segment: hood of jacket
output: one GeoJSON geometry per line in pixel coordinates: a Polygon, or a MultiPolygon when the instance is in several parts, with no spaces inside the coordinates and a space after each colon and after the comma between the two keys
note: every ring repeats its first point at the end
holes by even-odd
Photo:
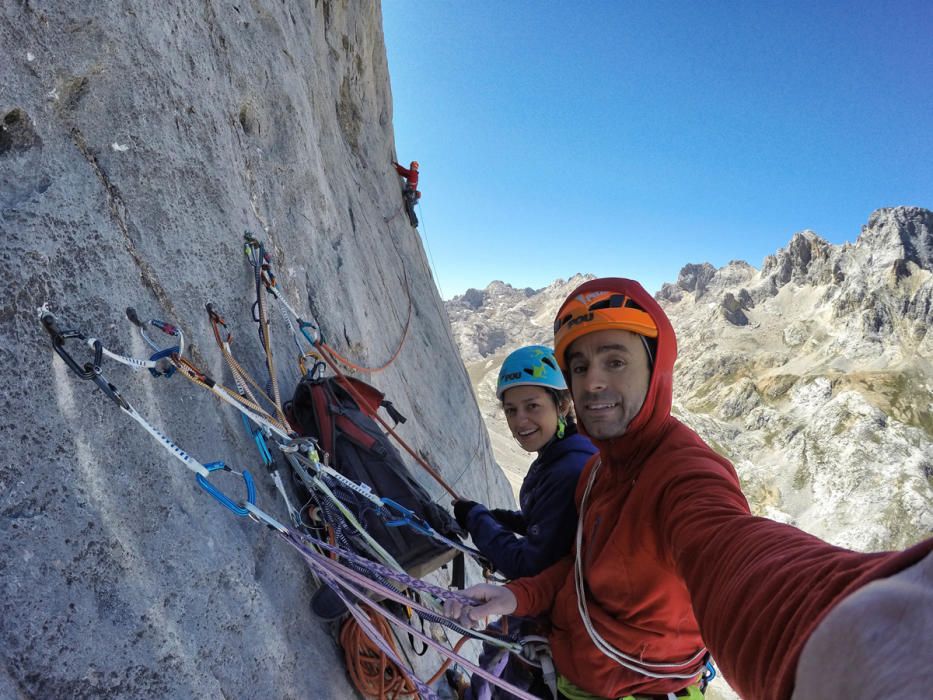
{"type": "MultiPolygon", "coordinates": [[[[651,452],[670,427],[673,386],[673,369],[677,354],[676,336],[671,322],[657,301],[636,281],[623,278],[601,278],[586,282],[573,291],[569,297],[596,292],[615,292],[628,296],[652,317],[658,329],[657,347],[648,390],[642,407],[630,423],[623,435],[604,440],[590,439],[604,457],[604,463],[629,465],[636,469],[647,454],[651,452]]],[[[586,428],[581,422],[578,430],[586,436],[586,428]]],[[[571,387],[571,378],[567,376],[567,384],[571,387]]]]}

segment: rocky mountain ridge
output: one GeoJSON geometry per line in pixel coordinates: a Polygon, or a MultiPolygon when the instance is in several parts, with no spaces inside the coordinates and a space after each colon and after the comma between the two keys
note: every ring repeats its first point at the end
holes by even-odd
{"type": "MultiPolygon", "coordinates": [[[[759,269],[737,260],[718,269],[707,263],[685,265],[676,283],[665,284],[657,295],[678,333],[679,357],[675,370],[675,413],[722,453],[734,461],[754,511],[798,526],[841,545],[870,550],[903,546],[933,532],[933,271],[933,212],[912,206],[874,211],[854,244],[832,245],[810,230],[794,234],[786,247],[767,257],[759,269]]],[[[576,285],[559,281],[537,294],[515,290],[505,295],[503,284],[472,298],[497,300],[476,305],[472,312],[461,298],[447,302],[451,323],[491,435],[496,455],[516,489],[532,457],[516,447],[494,398],[494,381],[503,357],[518,345],[550,341],[550,322],[564,296],[576,285]],[[478,326],[506,336],[506,326],[516,314],[539,321],[517,325],[510,343],[499,343],[490,353],[471,335],[478,326]]]]}
{"type": "Polygon", "coordinates": [[[567,293],[589,277],[578,273],[567,280],[558,280],[544,288],[537,290],[529,288],[517,289],[501,281],[493,281],[483,290],[469,289],[463,294],[445,302],[452,330],[465,363],[471,362],[494,355],[503,349],[516,347],[516,343],[547,342],[552,332],[553,317],[546,310],[561,301],[567,293]]]}

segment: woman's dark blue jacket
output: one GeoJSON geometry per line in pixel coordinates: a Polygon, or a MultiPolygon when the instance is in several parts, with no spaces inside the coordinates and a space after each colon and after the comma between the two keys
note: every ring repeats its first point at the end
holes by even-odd
{"type": "Polygon", "coordinates": [[[489,559],[496,569],[510,580],[539,573],[569,552],[576,532],[577,515],[574,497],[578,479],[584,465],[597,450],[587,438],[577,433],[574,425],[569,425],[565,436],[548,444],[531,466],[521,486],[519,497],[521,511],[511,512],[506,511],[508,526],[502,523],[483,505],[475,506],[468,512],[466,526],[476,547],[489,559]]]}

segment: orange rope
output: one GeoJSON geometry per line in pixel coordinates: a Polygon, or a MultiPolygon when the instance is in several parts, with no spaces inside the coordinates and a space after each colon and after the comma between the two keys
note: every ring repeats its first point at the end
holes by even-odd
{"type": "MultiPolygon", "coordinates": [[[[438,670],[426,683],[426,685],[431,686],[436,682],[452,663],[452,659],[446,658],[442,665],[438,670]]],[[[454,652],[459,653],[464,644],[472,638],[464,635],[456,644],[453,648],[454,652]]]]}
{"type": "Polygon", "coordinates": [[[407,338],[411,320],[413,307],[406,271],[405,276],[406,290],[408,305],[407,317],[399,344],[389,360],[379,367],[369,368],[356,364],[347,358],[341,355],[333,348],[321,340],[317,345],[327,350],[332,356],[335,359],[345,366],[356,371],[366,373],[377,373],[382,371],[389,367],[397,358],[407,338]]]}
{"type": "MultiPolygon", "coordinates": [[[[358,691],[366,697],[381,700],[392,700],[403,697],[417,697],[417,689],[400,668],[386,657],[382,652],[366,635],[352,617],[346,620],[341,627],[339,641],[344,651],[346,665],[352,682],[358,691]]],[[[393,650],[397,652],[397,647],[388,625],[384,618],[367,611],[368,617],[393,650]]]]}

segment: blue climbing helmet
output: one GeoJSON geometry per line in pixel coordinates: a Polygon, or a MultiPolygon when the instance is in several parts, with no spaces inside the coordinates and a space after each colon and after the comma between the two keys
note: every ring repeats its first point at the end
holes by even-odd
{"type": "Polygon", "coordinates": [[[559,368],[553,352],[550,348],[540,345],[521,347],[509,354],[503,363],[498,376],[496,391],[497,398],[501,401],[503,394],[506,390],[516,386],[529,385],[539,386],[556,391],[562,391],[568,389],[565,380],[559,368]]]}

